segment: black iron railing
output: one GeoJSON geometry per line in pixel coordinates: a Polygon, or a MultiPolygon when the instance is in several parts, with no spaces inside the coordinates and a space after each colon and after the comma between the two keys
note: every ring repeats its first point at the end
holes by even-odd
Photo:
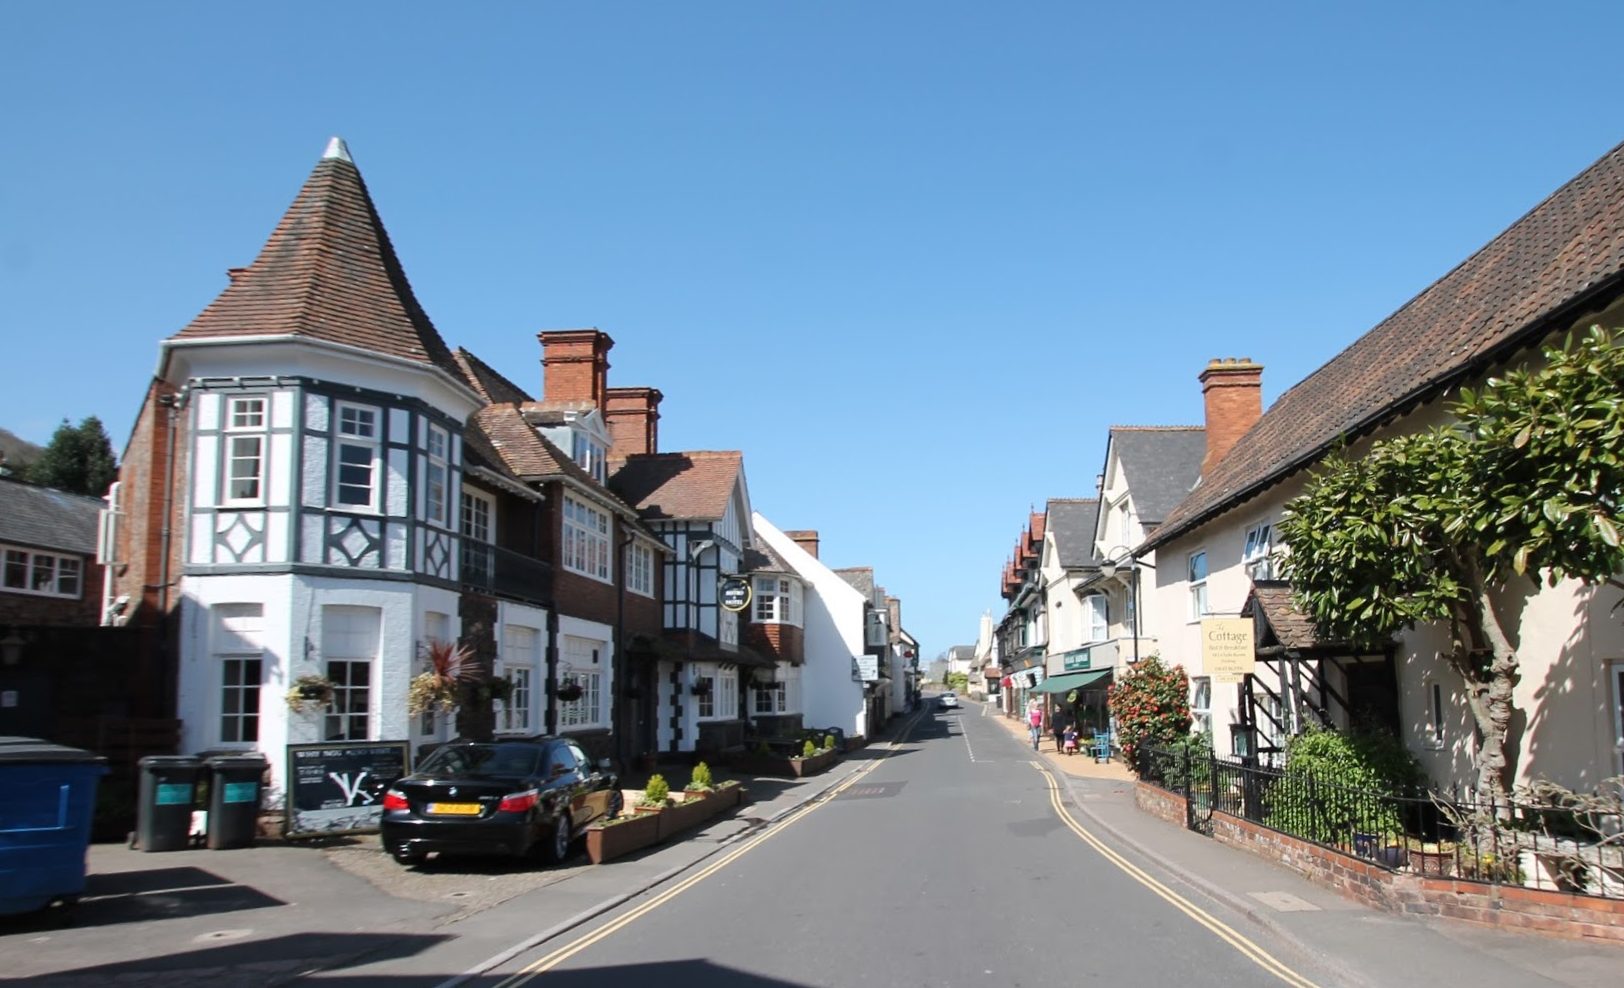
{"type": "Polygon", "coordinates": [[[1461,795],[1422,790],[1394,793],[1341,785],[1308,772],[1262,767],[1219,757],[1195,745],[1170,747],[1141,747],[1133,761],[1140,779],[1186,798],[1188,824],[1194,829],[1208,830],[1213,812],[1221,812],[1391,870],[1624,899],[1624,839],[1616,813],[1608,812],[1610,797],[1602,796],[1589,810],[1511,800],[1483,803],[1461,795]]]}
{"type": "Polygon", "coordinates": [[[535,603],[546,603],[552,599],[552,567],[547,562],[466,538],[461,541],[460,564],[460,582],[467,587],[497,596],[535,603]]]}

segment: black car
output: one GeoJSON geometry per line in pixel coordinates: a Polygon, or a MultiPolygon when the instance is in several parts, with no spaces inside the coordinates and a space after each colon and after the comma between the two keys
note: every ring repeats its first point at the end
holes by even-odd
{"type": "Polygon", "coordinates": [[[381,823],[382,844],[397,862],[408,865],[420,864],[430,852],[522,856],[537,854],[554,863],[566,857],[572,841],[592,822],[616,817],[623,807],[618,777],[608,769],[607,759],[594,766],[575,741],[544,736],[536,739],[448,743],[434,750],[415,772],[394,782],[385,793],[381,823]]]}

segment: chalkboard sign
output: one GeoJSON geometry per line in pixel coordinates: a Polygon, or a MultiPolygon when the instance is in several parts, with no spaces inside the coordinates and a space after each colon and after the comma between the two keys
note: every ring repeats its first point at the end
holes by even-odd
{"type": "Polygon", "coordinates": [[[288,837],[378,831],[385,786],[409,772],[409,741],[365,741],[288,745],[287,768],[288,837]]]}

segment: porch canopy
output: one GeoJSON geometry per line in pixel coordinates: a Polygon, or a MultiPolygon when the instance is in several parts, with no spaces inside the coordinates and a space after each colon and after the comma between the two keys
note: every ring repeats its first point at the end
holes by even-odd
{"type": "Polygon", "coordinates": [[[1059,694],[1090,686],[1111,675],[1113,669],[1108,668],[1068,674],[1051,677],[1033,689],[1033,693],[1059,694]]]}

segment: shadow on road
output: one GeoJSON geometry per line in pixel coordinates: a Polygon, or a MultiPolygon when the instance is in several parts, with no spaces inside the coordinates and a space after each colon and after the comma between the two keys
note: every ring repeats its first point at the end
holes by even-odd
{"type": "Polygon", "coordinates": [[[238,884],[201,868],[183,866],[117,873],[89,875],[79,903],[69,909],[57,909],[0,918],[0,937],[71,923],[74,927],[93,927],[281,906],[287,903],[247,886],[238,884]]]}
{"type": "MultiPolygon", "coordinates": [[[[86,985],[112,981],[147,981],[166,975],[178,977],[184,972],[209,972],[217,984],[270,984],[284,981],[315,968],[340,971],[379,957],[401,958],[417,954],[451,937],[439,935],[365,933],[301,933],[261,940],[237,942],[159,956],[80,968],[14,982],[44,988],[52,986],[86,985]]],[[[334,983],[392,985],[412,984],[416,981],[392,975],[387,978],[341,979],[334,983]]],[[[425,978],[424,984],[443,982],[445,974],[425,978]]]]}

